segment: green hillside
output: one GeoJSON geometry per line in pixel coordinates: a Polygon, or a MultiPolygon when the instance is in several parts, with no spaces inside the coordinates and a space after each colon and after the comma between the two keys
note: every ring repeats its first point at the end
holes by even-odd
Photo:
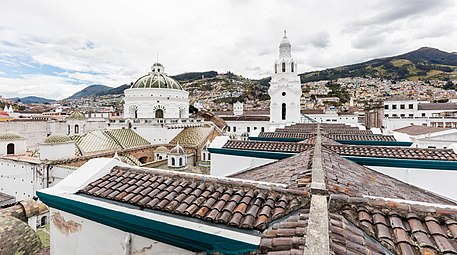
{"type": "Polygon", "coordinates": [[[362,63],[327,69],[321,71],[317,71],[300,74],[302,82],[306,82],[324,80],[332,80],[347,77],[363,77],[382,78],[394,80],[429,80],[433,79],[438,80],[442,80],[457,79],[457,54],[445,52],[434,48],[423,47],[417,50],[396,56],[372,60],[362,63]]]}

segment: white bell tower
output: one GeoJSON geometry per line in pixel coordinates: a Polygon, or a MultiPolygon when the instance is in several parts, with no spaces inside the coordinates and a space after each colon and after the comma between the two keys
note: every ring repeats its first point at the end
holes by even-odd
{"type": "Polygon", "coordinates": [[[300,99],[302,94],[300,78],[297,74],[297,65],[291,55],[291,45],[286,35],[286,31],[284,29],[284,36],[279,47],[279,59],[275,61],[275,65],[274,66],[275,72],[270,82],[270,86],[268,92],[271,98],[270,109],[270,123],[298,123],[300,120],[300,99]]]}

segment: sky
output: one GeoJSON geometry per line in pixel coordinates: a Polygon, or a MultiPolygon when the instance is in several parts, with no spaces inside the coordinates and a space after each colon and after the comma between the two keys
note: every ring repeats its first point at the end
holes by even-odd
{"type": "Polygon", "coordinates": [[[263,78],[272,74],[274,61],[278,58],[278,48],[285,28],[292,47],[292,56],[297,61],[299,73],[362,62],[375,58],[396,55],[427,46],[450,52],[457,52],[457,0],[306,0],[284,0],[280,1],[256,0],[131,1],[117,1],[53,0],[27,1],[17,0],[0,2],[0,95],[4,97],[22,97],[31,95],[54,99],[63,99],[91,84],[101,84],[114,87],[132,82],[149,71],[152,64],[158,60],[165,66],[165,72],[174,75],[185,72],[214,70],[221,73],[229,71],[251,78],[263,78]]]}

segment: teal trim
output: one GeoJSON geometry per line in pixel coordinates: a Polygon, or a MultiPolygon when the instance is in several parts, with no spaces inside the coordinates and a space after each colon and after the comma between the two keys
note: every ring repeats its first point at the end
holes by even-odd
{"type": "Polygon", "coordinates": [[[385,158],[360,157],[354,156],[342,156],[345,158],[361,165],[376,166],[390,167],[407,168],[427,169],[446,170],[457,170],[457,161],[433,160],[425,160],[407,159],[385,158]]]}
{"type": "Polygon", "coordinates": [[[300,138],[289,138],[271,137],[249,137],[249,140],[260,141],[267,141],[284,142],[299,142],[304,140],[306,139],[300,138]]]}
{"type": "Polygon", "coordinates": [[[379,146],[399,146],[408,147],[412,145],[412,142],[389,141],[378,141],[360,140],[337,140],[335,141],[342,144],[355,145],[360,145],[379,146]]]}
{"type": "Polygon", "coordinates": [[[210,253],[219,252],[225,254],[242,254],[256,251],[258,247],[252,244],[234,240],[224,237],[189,229],[143,217],[126,213],[122,211],[114,210],[99,206],[44,193],[37,190],[37,195],[41,201],[50,207],[60,210],[91,220],[117,229],[135,234],[195,252],[203,252],[210,253]]]}
{"type": "Polygon", "coordinates": [[[237,156],[250,157],[258,158],[275,159],[282,159],[290,157],[296,155],[296,153],[276,152],[263,151],[247,150],[232,149],[226,148],[208,148],[209,153],[221,154],[237,156]]]}

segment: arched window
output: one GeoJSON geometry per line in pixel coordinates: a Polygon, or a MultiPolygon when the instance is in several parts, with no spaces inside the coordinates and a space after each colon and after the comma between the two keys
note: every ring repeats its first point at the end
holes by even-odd
{"type": "Polygon", "coordinates": [[[75,125],[74,128],[75,135],[76,134],[80,133],[79,132],[79,125],[75,125]]]}
{"type": "Polygon", "coordinates": [[[277,72],[277,64],[275,64],[275,75],[277,72]]]}
{"type": "Polygon", "coordinates": [[[7,146],[7,154],[15,154],[15,145],[13,143],[9,143],[7,146]]]}
{"type": "Polygon", "coordinates": [[[155,112],[155,118],[163,118],[164,114],[162,109],[157,109],[155,112]]]}
{"type": "Polygon", "coordinates": [[[68,129],[67,134],[70,134],[71,132],[71,127],[72,126],[68,125],[68,129]]]}
{"type": "Polygon", "coordinates": [[[211,159],[211,153],[208,153],[208,161],[212,160],[211,159]]]}
{"type": "Polygon", "coordinates": [[[294,72],[294,63],[292,61],[291,66],[291,72],[294,72]]]}
{"type": "Polygon", "coordinates": [[[175,163],[175,159],[173,156],[171,159],[172,166],[175,166],[176,162],[175,163]]]}
{"type": "Polygon", "coordinates": [[[286,70],[286,65],[283,61],[282,66],[282,72],[285,72],[286,70]]]}
{"type": "Polygon", "coordinates": [[[47,224],[47,216],[43,216],[41,219],[41,225],[39,226],[43,226],[47,224]]]}
{"type": "Polygon", "coordinates": [[[179,166],[183,166],[183,159],[181,158],[179,158],[179,166]]]}
{"type": "Polygon", "coordinates": [[[285,120],[286,118],[286,105],[284,102],[282,105],[282,120],[285,120]]]}
{"type": "Polygon", "coordinates": [[[206,161],[206,153],[203,153],[203,161],[206,161]]]}
{"type": "Polygon", "coordinates": [[[143,164],[147,162],[147,156],[144,156],[138,159],[140,162],[141,163],[143,164]]]}
{"type": "Polygon", "coordinates": [[[135,110],[134,113],[134,118],[138,118],[138,110],[135,110]]]}

